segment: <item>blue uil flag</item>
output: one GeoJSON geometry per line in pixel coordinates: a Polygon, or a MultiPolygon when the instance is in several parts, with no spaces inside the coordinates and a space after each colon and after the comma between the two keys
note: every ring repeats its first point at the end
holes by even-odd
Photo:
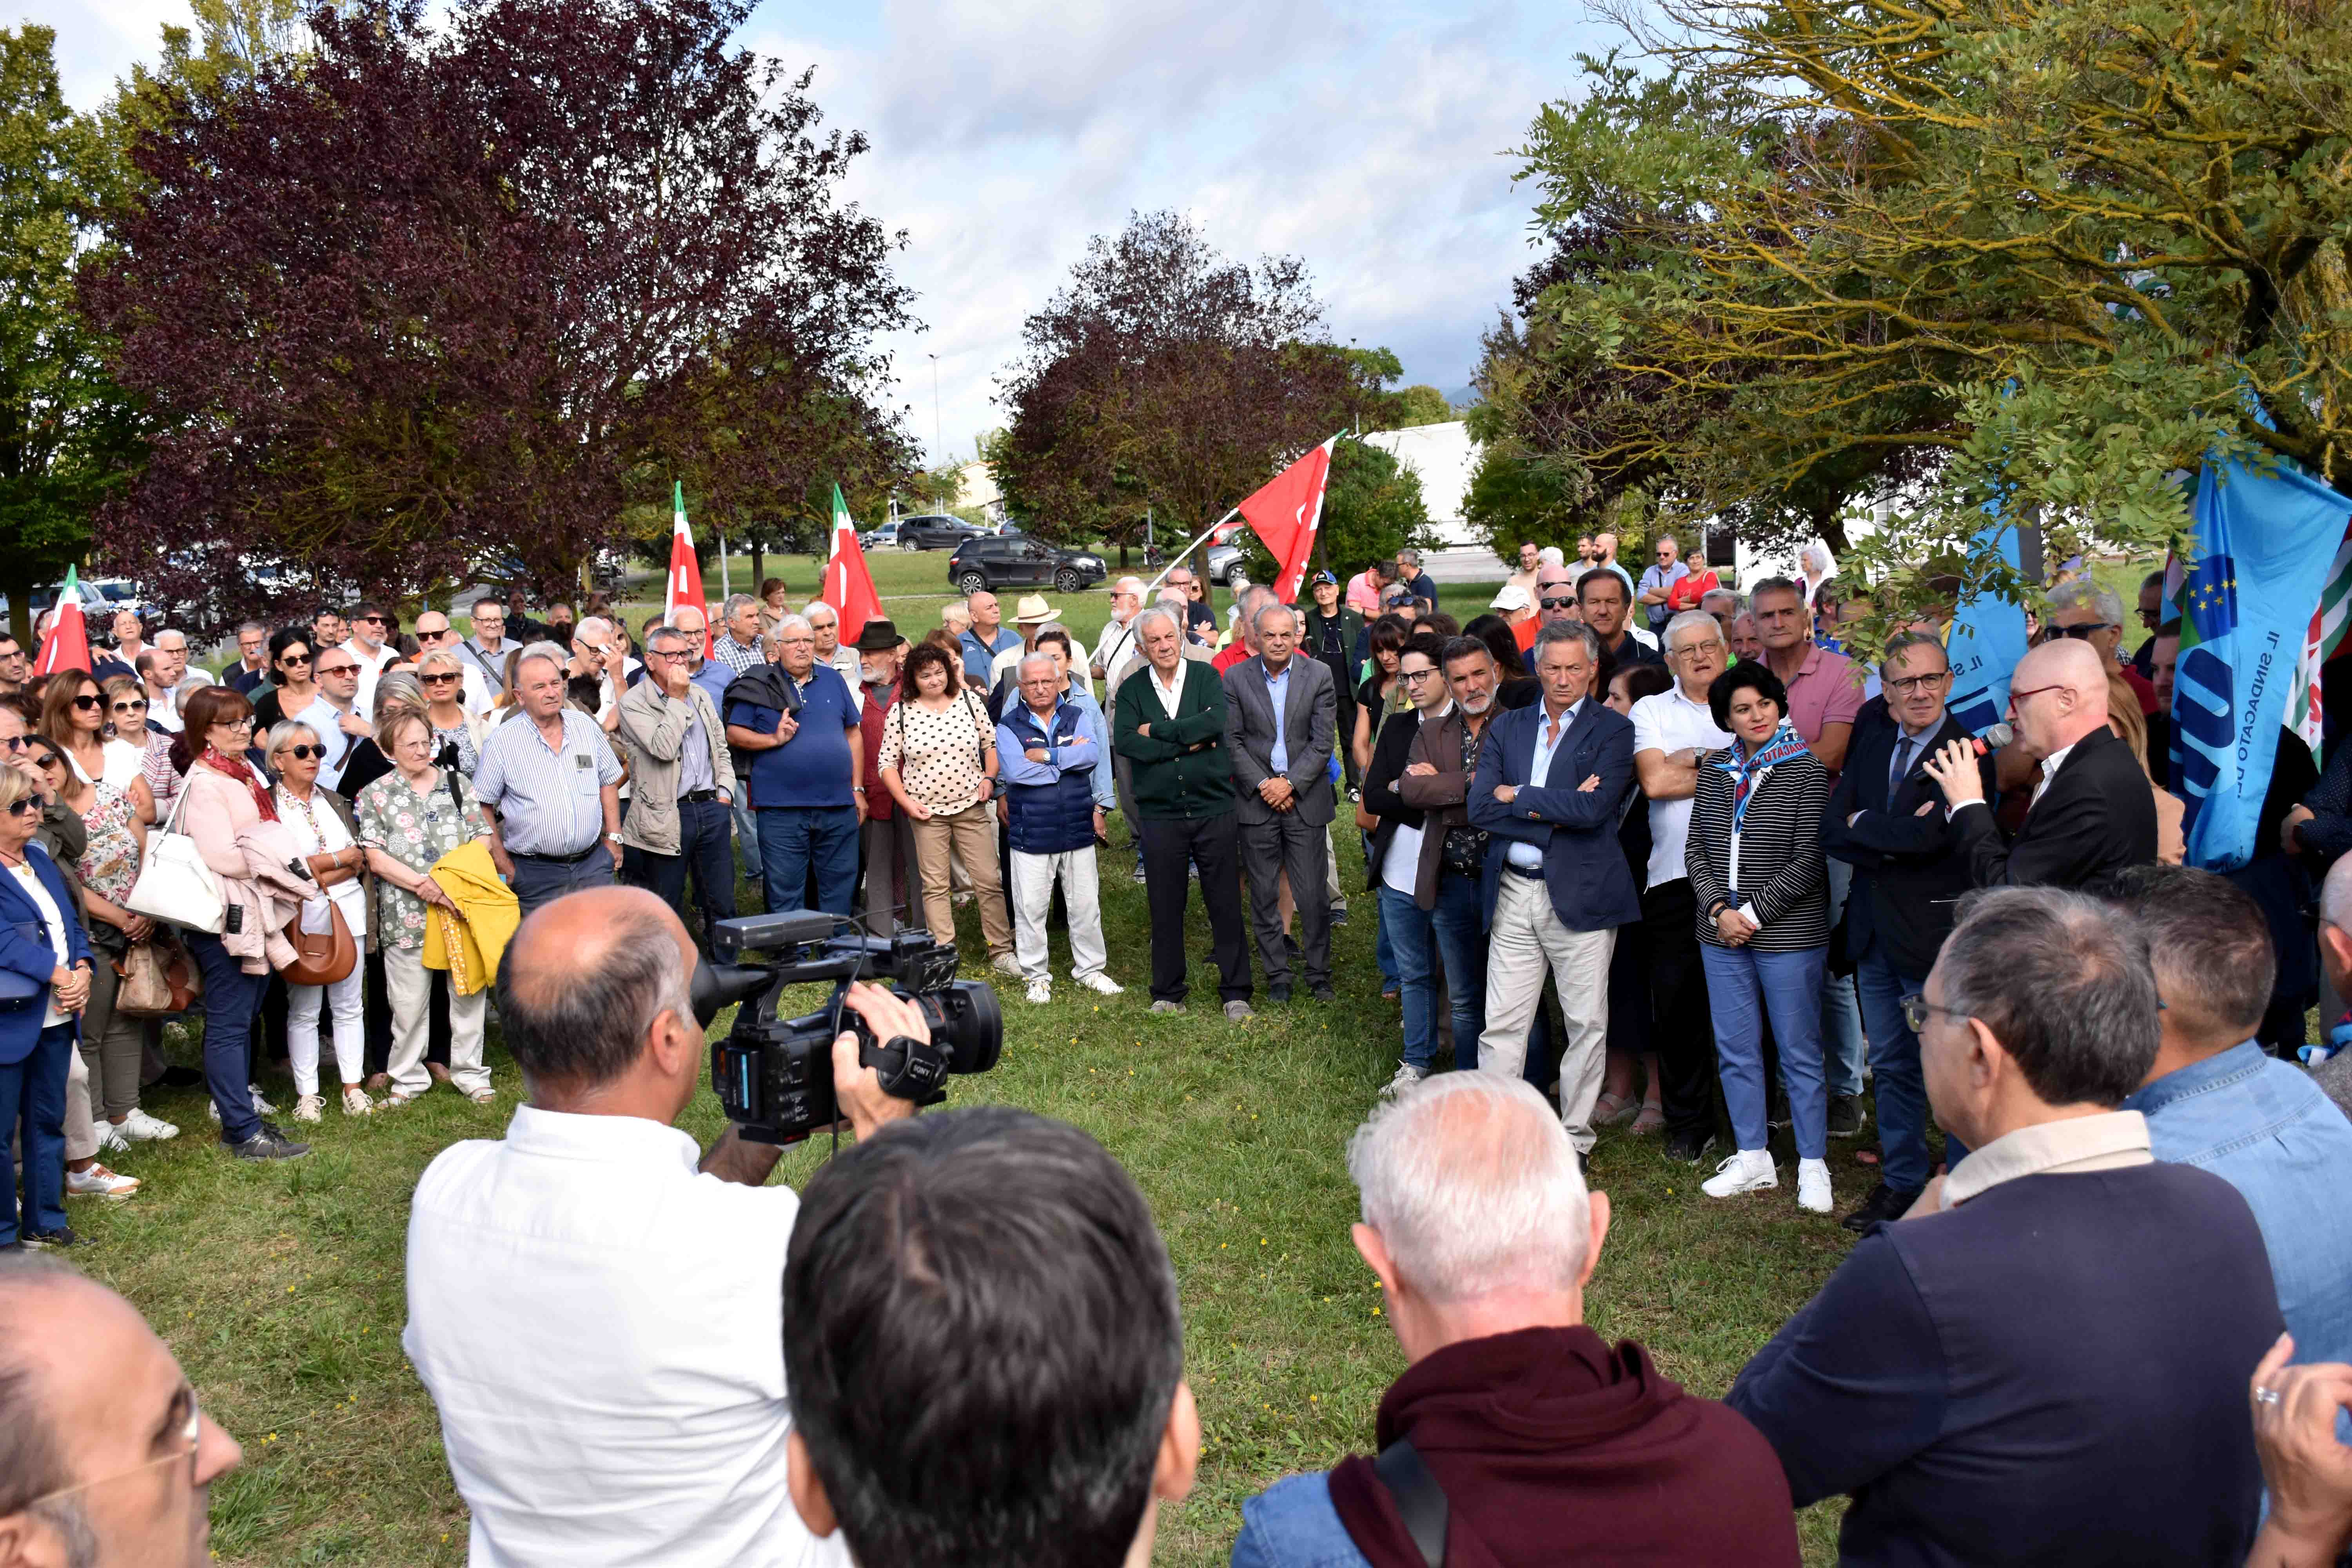
{"type": "MultiPolygon", "coordinates": [[[[1956,608],[1946,646],[1953,679],[1947,702],[1951,718],[1972,734],[1979,734],[2005,718],[2013,668],[2029,647],[2024,608],[1990,595],[1963,600],[1956,608]]],[[[2020,543],[2016,529],[2004,520],[1997,502],[1984,507],[1988,521],[1979,531],[1979,543],[1990,542],[2012,568],[2020,563],[2020,543]]]]}
{"type": "Polygon", "coordinates": [[[2195,544],[2179,595],[2182,634],[2174,699],[2172,770],[2184,801],[2188,864],[2214,871],[2234,870],[2251,858],[2306,628],[2352,507],[2352,500],[2284,461],[2267,474],[2235,464],[2204,466],[2193,508],[2195,544]]]}

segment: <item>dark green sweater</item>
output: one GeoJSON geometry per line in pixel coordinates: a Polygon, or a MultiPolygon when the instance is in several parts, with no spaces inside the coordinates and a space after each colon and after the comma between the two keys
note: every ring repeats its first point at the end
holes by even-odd
{"type": "Polygon", "coordinates": [[[1207,661],[1187,660],[1177,717],[1170,719],[1151,681],[1150,665],[1141,665],[1120,685],[1114,700],[1113,749],[1132,762],[1132,787],[1138,816],[1146,819],[1198,819],[1230,813],[1235,805],[1231,766],[1223,748],[1228,704],[1219,674],[1207,661]],[[1138,732],[1147,723],[1151,734],[1138,732]]]}

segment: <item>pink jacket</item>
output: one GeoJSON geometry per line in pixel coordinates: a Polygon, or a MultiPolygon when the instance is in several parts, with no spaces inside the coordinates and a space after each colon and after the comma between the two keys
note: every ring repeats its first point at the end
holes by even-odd
{"type": "Polygon", "coordinates": [[[266,973],[292,961],[295,954],[282,930],[299,911],[301,900],[281,889],[288,874],[258,878],[247,845],[256,844],[266,858],[271,851],[272,834],[284,852],[275,857],[280,861],[294,853],[291,838],[277,825],[265,822],[250,791],[243,784],[198,762],[188,770],[183,788],[186,800],[179,814],[178,827],[194,841],[204,861],[220,880],[226,904],[245,910],[236,932],[223,932],[223,943],[247,973],[266,973]]]}

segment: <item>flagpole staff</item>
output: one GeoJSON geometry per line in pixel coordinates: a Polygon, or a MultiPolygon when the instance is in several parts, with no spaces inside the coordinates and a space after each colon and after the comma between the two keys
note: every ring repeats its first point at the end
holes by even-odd
{"type": "Polygon", "coordinates": [[[1146,585],[1145,594],[1149,595],[1155,592],[1170,573],[1187,559],[1196,549],[1220,529],[1241,513],[1238,506],[1230,510],[1195,538],[1181,552],[1165,563],[1159,574],[1146,585]]]}

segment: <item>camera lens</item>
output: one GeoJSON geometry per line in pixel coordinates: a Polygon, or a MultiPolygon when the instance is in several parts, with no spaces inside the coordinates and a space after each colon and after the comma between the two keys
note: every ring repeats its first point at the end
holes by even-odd
{"type": "Polygon", "coordinates": [[[990,1070],[998,1063],[1003,1045],[1003,1018],[993,989],[983,982],[956,982],[940,990],[912,995],[929,1026],[932,1041],[945,1053],[951,1073],[975,1073],[990,1070]]]}

